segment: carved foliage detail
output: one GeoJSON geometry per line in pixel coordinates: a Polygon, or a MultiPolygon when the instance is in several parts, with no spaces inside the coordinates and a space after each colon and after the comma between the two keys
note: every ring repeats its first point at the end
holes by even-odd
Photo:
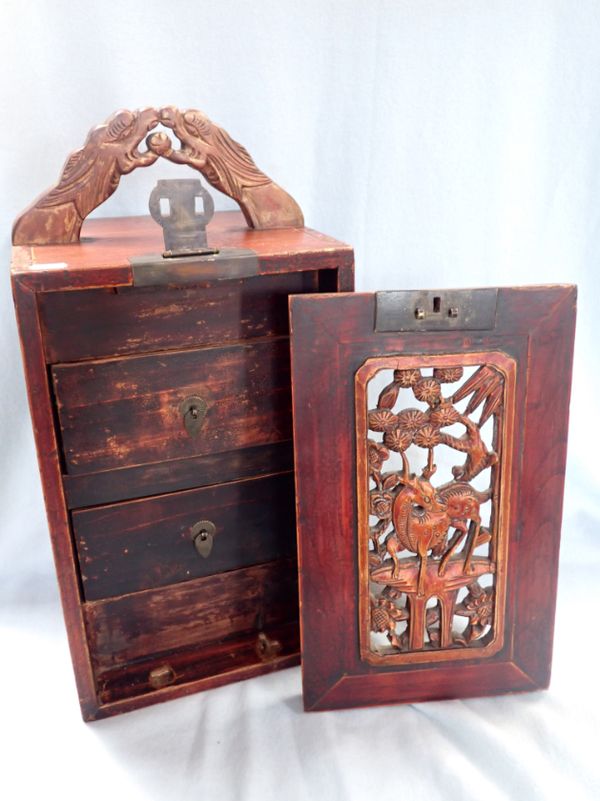
{"type": "Polygon", "coordinates": [[[201,172],[213,186],[238,202],[249,225],[256,228],[303,226],[302,212],[294,199],[259,169],[243,146],[233,140],[225,130],[211,121],[201,112],[194,109],[183,111],[170,106],[161,109],[147,108],[135,111],[123,110],[114,114],[103,124],[91,130],[83,146],[69,156],[57,184],[41,196],[17,218],[13,228],[13,244],[58,244],[78,241],[83,220],[116,190],[121,176],[138,167],[148,166],[162,156],[175,163],[185,164],[201,172]],[[164,132],[155,132],[146,138],[147,150],[142,152],[138,149],[147,134],[159,124],[171,129],[180,142],[180,149],[174,149],[170,136],[164,132]]]}
{"type": "Polygon", "coordinates": [[[369,563],[371,649],[377,653],[396,653],[440,649],[460,649],[485,646],[493,638],[497,541],[498,472],[505,382],[502,372],[484,363],[465,378],[462,366],[441,367],[426,371],[414,368],[393,370],[391,381],[379,393],[376,407],[368,411],[367,469],[369,474],[369,563]],[[446,470],[451,480],[436,482],[434,476],[446,470]],[[401,401],[408,395],[413,398],[414,406],[401,401]],[[381,648],[383,634],[389,644],[381,648]],[[438,471],[440,459],[447,465],[438,471]],[[444,391],[452,383],[453,392],[444,391]]]}

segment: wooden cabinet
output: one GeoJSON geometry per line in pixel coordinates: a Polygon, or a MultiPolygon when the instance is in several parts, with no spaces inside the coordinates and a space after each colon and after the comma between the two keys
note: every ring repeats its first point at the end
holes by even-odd
{"type": "Polygon", "coordinates": [[[287,295],[352,289],[353,255],[350,248],[306,229],[249,231],[238,212],[217,213],[208,233],[213,245],[251,248],[258,256],[258,274],[249,278],[203,280],[197,285],[138,287],[126,261],[141,252],[161,251],[161,231],[150,218],[92,220],[85,225],[83,242],[60,246],[14,247],[12,277],[37,444],[58,573],[84,717],[90,719],[298,663],[299,645],[287,295]],[[191,396],[205,403],[195,436],[187,431],[182,403],[191,396]],[[194,527],[203,520],[215,527],[212,548],[206,558],[195,548],[194,527]]]}

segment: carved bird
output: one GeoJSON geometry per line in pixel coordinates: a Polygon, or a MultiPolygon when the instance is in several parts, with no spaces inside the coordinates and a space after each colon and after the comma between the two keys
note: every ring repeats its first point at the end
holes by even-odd
{"type": "Polygon", "coordinates": [[[72,153],[65,164],[57,184],[34,201],[32,205],[19,216],[13,228],[13,244],[30,243],[43,244],[50,241],[72,242],[78,240],[82,223],[89,213],[110,196],[117,188],[121,175],[131,172],[134,168],[151,164],[159,157],[155,152],[140,153],[137,148],[148,132],[158,124],[158,113],[153,107],[135,111],[122,110],[113,115],[103,124],[91,130],[82,148],[72,153]]]}
{"type": "Polygon", "coordinates": [[[181,142],[180,150],[171,149],[161,154],[175,163],[186,164],[200,171],[215,188],[235,199],[239,204],[249,225],[258,228],[287,227],[304,226],[303,215],[296,201],[258,168],[245,148],[237,142],[221,127],[213,123],[199,110],[189,109],[183,112],[171,106],[160,109],[160,121],[174,132],[181,142]]]}

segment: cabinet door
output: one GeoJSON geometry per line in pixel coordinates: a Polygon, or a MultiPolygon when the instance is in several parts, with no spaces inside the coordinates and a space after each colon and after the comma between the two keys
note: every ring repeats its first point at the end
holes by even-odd
{"type": "Polygon", "coordinates": [[[384,293],[292,298],[292,374],[298,520],[304,707],[324,709],[480,695],[543,688],[549,683],[567,435],[576,291],[571,285],[498,289],[384,293]]]}

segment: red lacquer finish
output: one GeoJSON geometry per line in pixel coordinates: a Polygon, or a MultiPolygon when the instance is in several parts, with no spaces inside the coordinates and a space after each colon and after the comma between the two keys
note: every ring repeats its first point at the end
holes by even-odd
{"type": "Polygon", "coordinates": [[[60,245],[23,245],[13,247],[12,281],[31,411],[55,561],[83,717],[92,720],[296,664],[299,658],[287,298],[290,293],[334,292],[353,289],[353,249],[307,228],[248,229],[240,212],[217,213],[206,230],[211,246],[250,249],[256,254],[256,273],[242,278],[213,277],[178,285],[136,286],[130,258],[163,251],[161,229],[149,218],[103,219],[85,221],[80,242],[60,245]]]}
{"type": "MultiPolygon", "coordinates": [[[[379,704],[486,695],[547,687],[550,677],[577,290],[572,285],[498,289],[495,323],[482,330],[379,332],[375,330],[376,295],[364,294],[291,298],[293,397],[304,701],[307,711],[379,704]],[[464,464],[454,470],[455,483],[437,491],[430,523],[406,524],[403,537],[392,535],[370,554],[371,578],[403,588],[415,601],[430,588],[442,597],[448,582],[469,581],[470,593],[456,609],[472,622],[457,638],[448,627],[425,641],[419,636],[399,635],[406,615],[393,591],[382,597],[371,624],[360,601],[368,566],[360,556],[365,482],[356,481],[364,467],[366,423],[357,435],[357,424],[366,414],[357,401],[356,383],[369,361],[380,359],[395,369],[394,382],[380,391],[378,410],[369,421],[384,432],[402,381],[429,403],[421,423],[409,433],[430,454],[419,478],[407,471],[380,473],[390,448],[402,454],[409,444],[401,425],[390,425],[382,446],[374,447],[370,471],[381,484],[373,519],[400,526],[402,500],[409,491],[416,498],[414,515],[424,515],[431,476],[435,473],[433,447],[442,440],[463,450],[464,464]],[[442,377],[444,367],[471,364],[481,370],[451,397],[456,404],[475,396],[471,409],[483,403],[484,415],[504,414],[503,440],[494,439],[493,450],[481,445],[474,430],[459,442],[430,423],[450,414],[450,402],[426,394],[446,378],[424,380],[422,388],[406,375],[418,360],[442,377]],[[496,508],[480,535],[478,507],[488,496],[474,493],[467,481],[491,466],[496,508]],[[496,607],[492,617],[474,616],[472,610],[486,599],[477,588],[478,571],[498,571],[496,607]],[[484,545],[493,537],[491,557],[472,556],[467,543],[460,559],[453,554],[462,530],[484,545]],[[375,656],[360,638],[363,624],[372,631],[391,632],[387,646],[375,656]],[[402,547],[410,557],[393,560],[402,547]],[[494,531],[495,515],[501,515],[500,530],[494,531]]],[[[422,609],[421,625],[436,623],[422,609]]]]}

